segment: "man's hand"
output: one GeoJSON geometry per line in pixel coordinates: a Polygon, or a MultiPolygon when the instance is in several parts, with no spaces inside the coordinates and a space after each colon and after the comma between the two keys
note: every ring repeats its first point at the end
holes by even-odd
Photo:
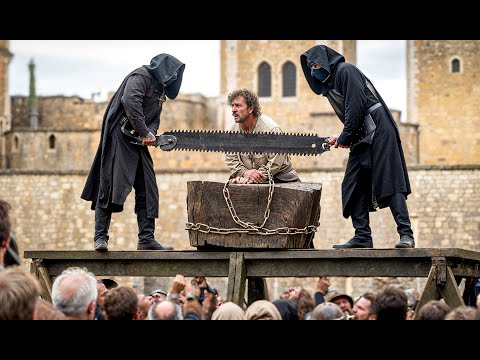
{"type": "Polygon", "coordinates": [[[178,274],[173,281],[170,288],[170,293],[173,294],[179,294],[183,291],[186,286],[186,281],[184,276],[178,274]]]}
{"type": "Polygon", "coordinates": [[[261,183],[263,179],[263,175],[259,170],[255,169],[251,169],[244,172],[243,177],[251,181],[251,183],[261,183]]]}
{"type": "Polygon", "coordinates": [[[336,148],[340,147],[341,148],[350,148],[350,145],[342,145],[338,143],[338,139],[340,135],[333,135],[329,137],[328,144],[329,146],[333,146],[336,148]]]}
{"type": "Polygon", "coordinates": [[[142,145],[147,146],[155,146],[156,142],[156,137],[150,132],[144,137],[142,137],[142,145]]]}
{"type": "Polygon", "coordinates": [[[254,182],[250,180],[243,177],[237,177],[229,180],[229,183],[234,184],[251,184],[254,182]]]}
{"type": "Polygon", "coordinates": [[[201,291],[199,286],[195,279],[193,279],[188,283],[187,283],[185,288],[184,291],[187,296],[190,292],[191,293],[198,299],[200,296],[201,291]]]}

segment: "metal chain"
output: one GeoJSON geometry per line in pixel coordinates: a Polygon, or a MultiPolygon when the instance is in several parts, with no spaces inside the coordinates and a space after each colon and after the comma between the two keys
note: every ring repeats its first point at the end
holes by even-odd
{"type": "Polygon", "coordinates": [[[262,225],[258,226],[254,225],[254,224],[242,221],[238,216],[231,200],[229,192],[228,187],[229,182],[226,183],[223,189],[223,195],[232,217],[235,222],[239,225],[246,229],[252,229],[259,228],[257,229],[263,228],[267,221],[270,215],[270,208],[271,202],[273,198],[274,188],[274,183],[273,178],[271,174],[270,169],[267,169],[268,176],[269,180],[269,192],[267,205],[266,209],[264,213],[264,220],[262,225]]]}
{"type": "Polygon", "coordinates": [[[317,229],[320,224],[318,222],[313,225],[309,225],[303,228],[295,228],[283,227],[275,229],[257,228],[242,229],[240,228],[219,228],[211,226],[201,223],[196,223],[186,222],[186,230],[198,231],[204,233],[208,233],[226,235],[236,233],[256,234],[265,236],[274,235],[289,235],[308,234],[317,232],[317,229]]]}
{"type": "Polygon", "coordinates": [[[198,231],[204,233],[209,233],[226,235],[228,234],[239,233],[256,234],[265,236],[274,235],[291,235],[315,233],[319,225],[318,218],[313,225],[309,225],[303,228],[296,228],[282,227],[275,229],[266,229],[264,227],[270,216],[270,206],[273,198],[274,188],[274,182],[269,168],[267,169],[269,181],[269,192],[267,206],[264,215],[264,222],[259,226],[255,225],[252,223],[241,220],[238,216],[231,200],[228,188],[229,181],[226,183],[223,189],[223,195],[231,215],[236,224],[240,225],[243,228],[219,228],[200,223],[196,223],[186,222],[186,230],[198,231]]]}

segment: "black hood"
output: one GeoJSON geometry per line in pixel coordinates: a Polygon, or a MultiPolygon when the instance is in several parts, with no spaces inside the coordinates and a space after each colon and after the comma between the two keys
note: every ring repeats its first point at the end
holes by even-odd
{"type": "Polygon", "coordinates": [[[308,50],[300,56],[300,61],[307,81],[314,93],[325,95],[328,90],[328,85],[333,79],[336,68],[340,63],[345,62],[345,57],[334,50],[324,45],[316,45],[308,50]],[[307,66],[308,61],[312,61],[319,65],[327,71],[329,72],[330,76],[323,83],[311,75],[311,69],[307,66]]]}
{"type": "Polygon", "coordinates": [[[168,54],[159,54],[151,59],[150,65],[145,65],[146,68],[157,82],[157,88],[161,89],[164,88],[162,84],[170,79],[176,71],[178,74],[176,80],[164,89],[166,96],[170,99],[175,99],[179,92],[182,83],[184,68],[185,70],[185,64],[181,62],[173,56],[168,54]]]}

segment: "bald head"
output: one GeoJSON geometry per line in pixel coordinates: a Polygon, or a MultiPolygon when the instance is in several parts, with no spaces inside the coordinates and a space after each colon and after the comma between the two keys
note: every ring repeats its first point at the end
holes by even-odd
{"type": "Polygon", "coordinates": [[[169,301],[166,300],[159,303],[155,303],[150,309],[149,314],[149,320],[178,320],[176,305],[169,301]]]}

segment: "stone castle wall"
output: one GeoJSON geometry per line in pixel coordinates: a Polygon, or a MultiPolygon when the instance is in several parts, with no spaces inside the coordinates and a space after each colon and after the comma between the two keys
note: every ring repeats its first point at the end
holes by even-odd
{"type": "MultiPolygon", "coordinates": [[[[3,138],[5,142],[6,164],[7,168],[27,170],[89,170],[99,145],[100,133],[104,113],[108,103],[96,103],[90,100],[84,100],[78,97],[39,97],[39,129],[29,129],[28,118],[28,98],[18,96],[12,98],[13,128],[3,138]],[[52,149],[51,139],[53,135],[56,146],[52,149]]],[[[164,105],[158,134],[170,130],[182,130],[191,129],[210,130],[217,128],[217,120],[213,116],[212,106],[208,99],[202,95],[181,95],[174,101],[167,101],[164,105]]],[[[225,166],[218,161],[219,155],[196,153],[190,156],[176,152],[164,154],[158,149],[151,149],[152,156],[156,162],[161,164],[167,162],[177,168],[186,168],[193,167],[196,162],[205,162],[210,163],[212,167],[225,166]]]]}
{"type": "MultiPolygon", "coordinates": [[[[55,172],[15,171],[0,171],[0,197],[12,204],[13,230],[18,240],[21,254],[26,250],[91,250],[93,246],[94,212],[90,208],[90,204],[79,198],[87,176],[87,172],[55,172]]],[[[480,214],[477,207],[480,202],[480,166],[464,167],[434,167],[416,166],[410,168],[409,174],[413,192],[407,201],[418,248],[460,248],[480,251],[479,234],[480,214]]],[[[175,171],[164,168],[157,171],[157,180],[160,192],[160,216],[156,224],[156,237],[163,244],[173,245],[178,250],[192,249],[185,226],[187,219],[187,181],[226,181],[228,173],[222,170],[199,169],[195,171],[175,171]]],[[[344,219],[341,214],[341,183],[343,176],[342,167],[322,170],[304,169],[298,172],[303,181],[322,183],[320,226],[314,240],[316,249],[330,249],[333,244],[350,239],[354,232],[350,219],[344,219]]],[[[125,212],[113,214],[110,234],[111,238],[109,243],[112,250],[135,250],[137,239],[137,222],[133,211],[134,195],[130,194],[125,205],[125,212]]],[[[395,223],[389,209],[383,209],[370,215],[375,248],[392,248],[398,239],[395,223]]],[[[334,280],[337,288],[352,289],[351,293],[357,295],[387,281],[382,279],[347,279],[339,278],[334,280]]],[[[272,291],[281,291],[287,279],[270,281],[272,291]]],[[[414,286],[417,280],[413,279],[409,282],[414,286]]],[[[402,285],[408,281],[400,278],[402,285]]],[[[306,284],[313,281],[304,279],[306,284]]]]}

